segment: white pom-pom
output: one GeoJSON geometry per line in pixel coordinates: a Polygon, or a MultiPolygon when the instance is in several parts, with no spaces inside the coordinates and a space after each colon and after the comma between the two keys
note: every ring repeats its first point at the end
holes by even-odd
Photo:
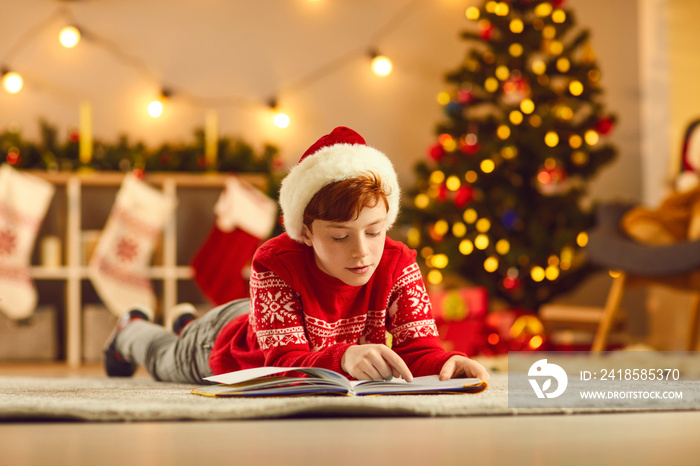
{"type": "Polygon", "coordinates": [[[692,190],[700,184],[700,177],[697,173],[689,171],[684,171],[676,178],[675,187],[677,191],[682,192],[686,192],[692,190]]]}

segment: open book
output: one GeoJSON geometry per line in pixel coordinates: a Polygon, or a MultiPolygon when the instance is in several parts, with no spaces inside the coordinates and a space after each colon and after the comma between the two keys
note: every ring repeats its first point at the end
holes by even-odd
{"type": "Polygon", "coordinates": [[[402,379],[393,379],[389,381],[351,381],[344,376],[329,369],[310,367],[259,367],[208,377],[204,379],[219,384],[195,388],[190,393],[214,397],[229,397],[252,396],[263,397],[274,396],[329,395],[351,396],[413,394],[442,394],[475,393],[483,391],[488,384],[476,378],[459,378],[441,381],[435,376],[414,377],[413,381],[409,383],[402,379]],[[282,376],[275,374],[300,372],[306,377],[282,376]]]}

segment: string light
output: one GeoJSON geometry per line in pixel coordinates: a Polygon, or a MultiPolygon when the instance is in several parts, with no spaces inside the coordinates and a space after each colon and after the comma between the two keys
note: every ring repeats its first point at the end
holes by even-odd
{"type": "Polygon", "coordinates": [[[478,235],[477,235],[474,241],[474,245],[475,245],[477,249],[484,250],[487,248],[490,242],[488,236],[484,234],[480,234],[478,235]]]}
{"type": "Polygon", "coordinates": [[[573,80],[569,85],[569,90],[572,95],[576,96],[580,96],[583,92],[584,88],[583,84],[579,81],[577,80],[573,80]]]}
{"type": "Polygon", "coordinates": [[[22,89],[23,85],[23,80],[20,74],[12,71],[4,70],[2,72],[2,80],[3,86],[8,93],[14,94],[18,93],[22,89]]]}
{"type": "Polygon", "coordinates": [[[377,52],[370,52],[371,62],[371,67],[374,73],[380,76],[386,76],[392,72],[393,66],[391,60],[377,52]]]}
{"type": "Polygon", "coordinates": [[[81,38],[81,32],[77,27],[73,26],[67,26],[60,30],[59,36],[59,40],[62,46],[68,48],[72,48],[76,46],[79,42],[81,38]]]}
{"type": "MultiPolygon", "coordinates": [[[[121,63],[139,71],[145,76],[154,79],[158,78],[141,59],[122,50],[117,44],[106,38],[75,24],[75,20],[68,8],[61,7],[34,27],[26,34],[22,35],[5,56],[5,60],[12,58],[25,48],[28,42],[38,34],[53,26],[57,18],[70,26],[63,27],[59,34],[59,42],[66,48],[73,48],[84,38],[89,38],[91,43],[105,50],[121,63]]],[[[362,46],[318,67],[296,81],[285,85],[281,90],[287,92],[300,89],[336,71],[367,51],[367,46],[362,46]]],[[[185,98],[192,104],[209,108],[216,106],[246,106],[252,104],[262,104],[256,99],[239,96],[233,96],[205,98],[193,95],[182,89],[177,89],[177,95],[185,98]]],[[[421,2],[414,0],[398,10],[371,38],[370,44],[379,43],[386,36],[398,29],[409,16],[415,13],[421,2]]],[[[393,65],[387,57],[372,53],[372,70],[380,76],[385,76],[392,71],[393,65]]],[[[16,73],[2,72],[3,85],[9,93],[17,93],[22,87],[22,78],[16,73]]],[[[149,114],[155,118],[163,113],[163,100],[153,100],[148,107],[149,114]]],[[[288,115],[279,113],[274,118],[274,123],[280,127],[287,127],[290,121],[288,115]]],[[[472,15],[474,10],[470,9],[468,16],[472,15]]]]}
{"type": "Polygon", "coordinates": [[[431,270],[428,274],[427,276],[428,282],[434,285],[440,284],[442,281],[443,277],[441,272],[437,270],[431,270]]]}
{"type": "Polygon", "coordinates": [[[472,224],[476,222],[478,217],[476,210],[470,208],[464,211],[463,217],[464,221],[469,224],[472,224]]]}
{"type": "Polygon", "coordinates": [[[490,256],[485,260],[483,265],[485,270],[490,273],[492,273],[498,270],[498,267],[499,263],[498,258],[494,256],[490,256]]]}
{"type": "Polygon", "coordinates": [[[588,130],[584,135],[585,140],[588,145],[592,146],[598,143],[599,139],[599,137],[598,133],[594,130],[588,130]]]}
{"type": "Polygon", "coordinates": [[[290,124],[291,121],[288,115],[278,110],[278,103],[276,98],[271,98],[268,102],[268,107],[273,111],[274,115],[272,119],[273,124],[277,127],[281,129],[287,128],[290,124]]]}
{"type": "Polygon", "coordinates": [[[480,11],[478,7],[477,7],[472,6],[467,8],[465,12],[465,16],[470,20],[475,20],[479,19],[480,15],[480,11]]]}
{"type": "Polygon", "coordinates": [[[148,113],[151,117],[156,118],[160,117],[162,115],[164,106],[163,105],[168,99],[172,94],[168,89],[163,89],[160,95],[157,99],[150,102],[147,108],[148,113]]]}
{"type": "Polygon", "coordinates": [[[523,113],[527,114],[531,114],[534,110],[535,106],[534,102],[530,99],[525,99],[520,103],[520,107],[523,113]]]}
{"type": "Polygon", "coordinates": [[[472,253],[474,249],[474,244],[469,239],[465,239],[460,242],[459,247],[460,248],[458,248],[461,254],[466,256],[472,253]]]}
{"type": "Polygon", "coordinates": [[[161,101],[159,100],[155,100],[151,102],[150,102],[147,108],[148,113],[151,117],[156,118],[160,117],[162,114],[163,110],[163,106],[161,101]]]}
{"type": "Polygon", "coordinates": [[[287,114],[283,113],[277,113],[273,118],[273,124],[279,128],[283,129],[288,127],[290,123],[290,118],[287,114]]]}

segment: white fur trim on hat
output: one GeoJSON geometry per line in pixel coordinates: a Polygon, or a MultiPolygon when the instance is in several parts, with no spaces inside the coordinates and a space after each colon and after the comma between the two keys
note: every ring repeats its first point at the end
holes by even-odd
{"type": "Polygon", "coordinates": [[[327,184],[357,177],[371,172],[379,176],[389,191],[387,198],[389,206],[387,217],[387,228],[391,228],[398,215],[400,195],[400,190],[396,173],[391,162],[381,151],[365,145],[340,143],[325,147],[302,159],[290,172],[282,183],[280,193],[280,203],[283,214],[285,230],[290,237],[299,242],[303,242],[302,234],[303,228],[303,215],[307,205],[316,193],[327,184]]]}

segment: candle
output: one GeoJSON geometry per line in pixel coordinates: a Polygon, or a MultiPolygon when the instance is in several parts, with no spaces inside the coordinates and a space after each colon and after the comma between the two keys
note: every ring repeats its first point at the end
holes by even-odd
{"type": "Polygon", "coordinates": [[[59,267],[61,264],[61,241],[59,237],[55,236],[46,236],[42,238],[41,245],[41,264],[45,267],[59,267]]]}
{"type": "Polygon", "coordinates": [[[93,149],[92,126],[92,109],[90,101],[84,101],[80,103],[79,120],[80,125],[79,132],[80,141],[79,142],[79,157],[82,164],[89,164],[92,157],[93,149]]]}
{"type": "Polygon", "coordinates": [[[218,146],[218,113],[211,111],[206,114],[205,121],[205,156],[208,168],[216,169],[218,146]]]}

